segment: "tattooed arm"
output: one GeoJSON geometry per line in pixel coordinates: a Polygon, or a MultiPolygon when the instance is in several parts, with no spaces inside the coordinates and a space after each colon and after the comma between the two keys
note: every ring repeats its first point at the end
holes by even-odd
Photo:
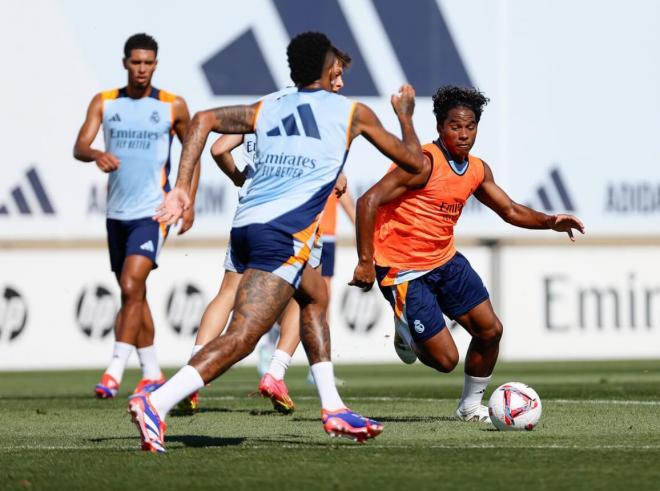
{"type": "Polygon", "coordinates": [[[158,209],[154,219],[162,223],[171,225],[177,222],[182,215],[192,204],[189,195],[195,169],[207,140],[210,131],[227,134],[240,134],[253,133],[261,103],[261,102],[248,106],[230,106],[213,109],[196,113],[188,126],[184,140],[176,184],[158,209]]]}
{"type": "Polygon", "coordinates": [[[262,102],[248,106],[233,106],[223,107],[196,113],[191,122],[185,137],[179,167],[179,171],[176,186],[185,190],[189,189],[195,165],[201,155],[210,131],[227,134],[240,134],[253,133],[257,114],[262,102]]]}
{"type": "MultiPolygon", "coordinates": [[[[174,119],[173,130],[183,145],[187,128],[191,120],[187,105],[184,99],[180,97],[176,97],[172,104],[172,111],[174,119]]],[[[193,173],[191,187],[189,191],[189,195],[191,199],[191,206],[183,212],[182,222],[177,235],[183,234],[191,228],[194,222],[195,214],[195,210],[194,203],[197,191],[201,169],[201,164],[197,162],[193,173]]]]}

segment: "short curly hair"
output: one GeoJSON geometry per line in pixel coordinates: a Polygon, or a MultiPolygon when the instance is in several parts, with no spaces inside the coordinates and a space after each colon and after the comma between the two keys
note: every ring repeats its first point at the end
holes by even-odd
{"type": "Polygon", "coordinates": [[[474,112],[477,124],[480,120],[484,106],[488,104],[489,100],[482,92],[475,88],[462,87],[447,85],[439,88],[433,96],[433,110],[438,124],[443,124],[447,117],[449,111],[457,107],[466,107],[470,109],[474,112]]]}
{"type": "Polygon", "coordinates": [[[304,32],[294,37],[289,44],[287,48],[287,55],[291,79],[298,86],[304,86],[312,83],[320,78],[323,70],[328,52],[334,49],[330,40],[325,34],[318,32],[304,32]]]}
{"type": "Polygon", "coordinates": [[[139,33],[135,34],[128,38],[124,46],[124,58],[130,58],[132,49],[141,49],[150,50],[154,51],[154,52],[157,57],[158,49],[158,45],[155,39],[151,36],[145,33],[139,33]]]}

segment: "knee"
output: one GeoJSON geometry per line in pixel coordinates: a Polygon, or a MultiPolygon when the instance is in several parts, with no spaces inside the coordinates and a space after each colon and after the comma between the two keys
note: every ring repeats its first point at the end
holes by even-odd
{"type": "Polygon", "coordinates": [[[459,361],[459,356],[457,351],[450,353],[446,354],[437,360],[438,364],[438,370],[444,373],[448,373],[452,372],[457,365],[459,361]]]}
{"type": "Polygon", "coordinates": [[[144,283],[130,276],[125,276],[120,279],[120,285],[122,300],[125,301],[133,301],[142,300],[144,297],[146,288],[144,283]]]}
{"type": "Polygon", "coordinates": [[[499,319],[495,318],[487,327],[481,330],[477,336],[479,340],[485,343],[492,344],[497,344],[500,342],[503,332],[503,326],[499,319]]]}
{"type": "Polygon", "coordinates": [[[226,343],[230,343],[232,347],[231,351],[241,359],[251,353],[256,346],[261,336],[248,329],[232,330],[228,329],[227,333],[222,335],[226,343]]]}
{"type": "Polygon", "coordinates": [[[451,351],[433,355],[426,353],[418,352],[418,358],[426,365],[442,373],[448,373],[452,372],[459,362],[459,355],[457,350],[451,350],[451,351]]]}

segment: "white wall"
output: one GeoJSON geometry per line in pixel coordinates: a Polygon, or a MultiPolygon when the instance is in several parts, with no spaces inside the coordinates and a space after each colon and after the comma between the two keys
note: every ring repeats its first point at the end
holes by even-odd
{"type": "MultiPolygon", "coordinates": [[[[491,252],[486,247],[467,247],[461,249],[491,291],[505,329],[501,347],[501,360],[557,359],[644,358],[660,356],[660,270],[655,247],[630,247],[624,251],[614,247],[594,247],[567,246],[558,248],[538,247],[504,247],[501,251],[501,290],[493,290],[491,252]]],[[[103,367],[109,359],[113,338],[111,327],[119,303],[118,289],[103,250],[50,251],[38,250],[2,252],[0,261],[0,369],[103,367]]],[[[166,365],[181,365],[187,361],[194,339],[193,333],[207,304],[218,290],[224,250],[207,248],[170,248],[166,246],[160,258],[161,267],[148,278],[148,297],[157,329],[156,341],[160,360],[166,365]]],[[[393,325],[391,308],[376,289],[366,294],[346,284],[351,279],[356,256],[353,248],[341,247],[338,252],[331,307],[331,320],[333,355],[336,363],[398,362],[392,346],[393,325]]],[[[450,326],[462,356],[467,348],[469,337],[460,327],[450,326]]],[[[294,360],[298,363],[305,363],[304,353],[299,349],[294,360]]],[[[244,363],[255,364],[256,358],[252,354],[244,363]]]]}

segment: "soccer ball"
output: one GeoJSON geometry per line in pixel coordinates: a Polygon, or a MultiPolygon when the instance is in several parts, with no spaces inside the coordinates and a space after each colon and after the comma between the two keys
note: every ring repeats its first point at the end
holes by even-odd
{"type": "Polygon", "coordinates": [[[488,405],[490,418],[494,426],[499,430],[531,430],[537,425],[542,413],[542,406],[541,401],[538,395],[532,388],[525,384],[517,382],[509,382],[498,387],[490,397],[488,405]]]}

